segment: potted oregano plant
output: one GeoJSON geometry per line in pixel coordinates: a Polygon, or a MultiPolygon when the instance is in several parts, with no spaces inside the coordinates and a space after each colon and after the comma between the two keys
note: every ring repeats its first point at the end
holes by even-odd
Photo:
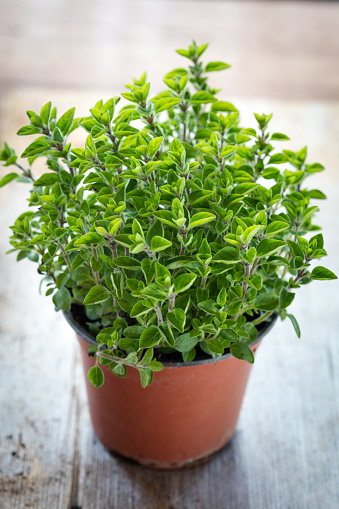
{"type": "Polygon", "coordinates": [[[177,50],[190,64],[169,72],[164,78],[165,90],[151,97],[146,75],[133,81],[121,96],[97,102],[86,118],[74,118],[74,107],[59,117],[49,101],[39,112],[28,111],[29,124],[18,130],[19,135],[38,135],[20,156],[27,162],[19,162],[14,150],[5,143],[0,158],[6,166],[15,166],[15,171],[2,177],[0,187],[13,180],[30,183],[29,210],[21,214],[12,227],[11,244],[19,259],[27,258],[38,264],[38,271],[57,310],[63,310],[67,319],[78,335],[86,373],[92,421],[98,437],[109,448],[144,464],[160,468],[175,468],[206,459],[228,441],[234,432],[255,349],[278,315],[290,319],[298,336],[300,332],[296,319],[288,310],[297,288],[314,280],[335,279],[335,275],[323,266],[310,266],[325,254],[323,237],[313,220],[318,208],[313,201],[326,198],[321,191],[307,187],[307,178],[325,169],[320,163],[306,163],[307,151],[276,150],[275,144],[289,139],[286,134],[269,132],[270,115],[255,113],[256,128],[242,127],[237,107],[217,98],[218,91],[208,83],[209,73],[229,68],[228,64],[218,61],[203,64],[201,58],[208,45],[197,46],[194,41],[187,50],[177,50]],[[82,148],[72,147],[69,137],[76,128],[87,134],[82,148]],[[35,180],[32,168],[36,160],[45,159],[47,171],[35,180]]]}

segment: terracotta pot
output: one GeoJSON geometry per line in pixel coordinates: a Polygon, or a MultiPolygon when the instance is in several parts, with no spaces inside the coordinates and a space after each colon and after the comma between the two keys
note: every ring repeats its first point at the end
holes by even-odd
{"type": "MultiPolygon", "coordinates": [[[[100,389],[94,388],[87,379],[87,372],[95,363],[94,357],[88,356],[88,343],[96,344],[94,338],[74,320],[70,312],[65,312],[66,318],[77,333],[77,337],[80,344],[88,394],[90,414],[94,430],[98,438],[108,449],[148,467],[160,469],[175,469],[207,461],[211,456],[226,445],[234,434],[244,394],[251,368],[250,364],[226,354],[220,358],[184,363],[164,363],[165,368],[160,372],[155,373],[153,383],[145,389],[141,387],[138,371],[134,368],[128,366],[126,378],[118,378],[110,372],[108,366],[102,366],[105,377],[105,383],[100,389]]],[[[254,353],[257,349],[263,336],[271,329],[276,317],[272,321],[264,325],[257,338],[250,346],[254,353]]]]}

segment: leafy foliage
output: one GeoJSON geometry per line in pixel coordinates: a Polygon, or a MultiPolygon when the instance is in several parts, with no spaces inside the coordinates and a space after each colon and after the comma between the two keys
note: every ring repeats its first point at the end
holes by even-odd
{"type": "Polygon", "coordinates": [[[100,364],[107,364],[116,376],[125,376],[127,364],[138,369],[143,387],[151,383],[153,372],[163,369],[154,352],[181,352],[184,362],[195,359],[197,345],[213,357],[221,356],[227,347],[235,357],[253,362],[253,355],[248,345],[257,335],[256,325],[277,313],[283,318],[289,317],[298,335],[300,331],[295,318],[285,310],[292,303],[295,289],[313,280],[337,278],[331,271],[323,267],[310,268],[311,262],[326,255],[322,236],[312,222],[318,207],[311,204],[312,200],[325,198],[323,192],[305,187],[307,177],[324,170],[320,163],[306,164],[307,149],[276,151],[272,143],[289,140],[285,134],[267,132],[272,115],[256,114],[257,128],[243,128],[240,123],[238,110],[233,104],[217,99],[217,91],[208,84],[208,73],[229,68],[227,63],[213,61],[204,66],[201,57],[208,45],[197,46],[194,41],[188,48],[177,52],[189,60],[189,66],[171,71],[164,78],[166,89],[152,98],[145,74],[127,86],[128,91],[121,94],[126,104],[116,112],[119,97],[97,102],[87,118],[74,118],[74,107],[59,117],[50,102],[37,113],[28,110],[29,124],[18,130],[19,135],[39,135],[20,156],[28,161],[25,167],[20,164],[14,150],[5,143],[0,158],[6,166],[16,166],[16,172],[5,175],[0,182],[2,187],[14,179],[33,184],[29,199],[30,210],[20,215],[12,227],[11,243],[20,260],[26,258],[36,262],[57,310],[70,308],[73,302],[85,306],[91,332],[97,335],[97,363],[89,372],[89,380],[98,388],[104,381],[100,364]],[[72,147],[67,137],[78,127],[87,133],[83,149],[72,147]],[[48,171],[35,181],[31,167],[38,158],[44,158],[48,171]]]}

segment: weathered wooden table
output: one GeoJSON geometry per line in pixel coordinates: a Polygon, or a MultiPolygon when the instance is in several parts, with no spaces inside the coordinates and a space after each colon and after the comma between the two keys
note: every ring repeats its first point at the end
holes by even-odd
{"type": "MultiPolygon", "coordinates": [[[[5,509],[23,508],[42,509],[128,509],[132,508],[167,509],[287,509],[336,509],[339,505],[339,385],[338,282],[316,282],[299,290],[291,311],[299,318],[303,339],[297,339],[289,322],[278,323],[260,347],[243,406],[237,432],[229,445],[208,464],[180,472],[156,472],[146,470],[127,461],[111,456],[96,439],[91,427],[84,388],[84,381],[74,334],[60,313],[56,314],[50,299],[38,295],[39,277],[33,264],[27,261],[16,264],[15,255],[3,256],[8,246],[8,226],[26,206],[26,185],[13,183],[0,193],[0,334],[0,508],[5,509]]],[[[320,187],[328,196],[328,201],[320,204],[319,222],[323,225],[329,256],[323,264],[339,273],[338,217],[339,103],[302,102],[253,99],[241,99],[235,102],[244,111],[243,120],[251,119],[251,111],[275,112],[273,129],[291,135],[290,147],[296,149],[309,142],[309,159],[327,165],[327,171],[314,177],[312,187],[320,187]]],[[[85,106],[91,106],[95,98],[92,93],[80,95],[73,92],[19,90],[7,97],[1,124],[1,136],[5,130],[8,141],[21,149],[25,140],[15,140],[14,134],[22,121],[21,110],[36,108],[51,96],[62,110],[75,104],[79,106],[81,114],[85,114],[85,106]]]]}

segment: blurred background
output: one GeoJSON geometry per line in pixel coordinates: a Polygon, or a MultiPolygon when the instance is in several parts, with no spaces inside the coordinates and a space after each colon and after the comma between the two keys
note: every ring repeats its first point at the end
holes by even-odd
{"type": "MultiPolygon", "coordinates": [[[[76,345],[71,331],[60,313],[56,314],[50,299],[38,294],[39,279],[35,266],[26,260],[16,264],[15,255],[3,256],[8,247],[9,226],[26,207],[27,187],[13,182],[0,191],[0,493],[0,507],[93,509],[122,508],[179,509],[316,508],[337,509],[339,497],[339,405],[338,282],[316,282],[299,290],[291,310],[298,318],[302,331],[302,340],[297,339],[289,323],[279,323],[260,349],[247,393],[237,433],[229,446],[211,464],[185,472],[152,473],[110,456],[97,441],[91,429],[76,345]]],[[[325,266],[339,274],[338,214],[339,108],[339,2],[322,1],[141,0],[0,0],[0,145],[6,139],[20,154],[28,139],[14,134],[26,121],[26,109],[37,110],[51,99],[61,112],[75,105],[78,116],[85,115],[98,99],[106,99],[123,91],[124,84],[146,71],[154,93],[162,89],[162,76],[171,69],[187,63],[173,50],[187,47],[193,38],[198,44],[211,43],[204,60],[221,60],[231,64],[232,69],[211,75],[212,85],[221,88],[220,99],[232,101],[241,110],[243,122],[253,126],[253,112],[274,114],[271,130],[288,134],[292,140],[285,146],[294,151],[309,145],[308,162],[322,162],[328,171],[314,176],[312,186],[325,192],[329,200],[319,203],[318,222],[324,227],[325,245],[329,255],[324,261],[325,266]]]]}

